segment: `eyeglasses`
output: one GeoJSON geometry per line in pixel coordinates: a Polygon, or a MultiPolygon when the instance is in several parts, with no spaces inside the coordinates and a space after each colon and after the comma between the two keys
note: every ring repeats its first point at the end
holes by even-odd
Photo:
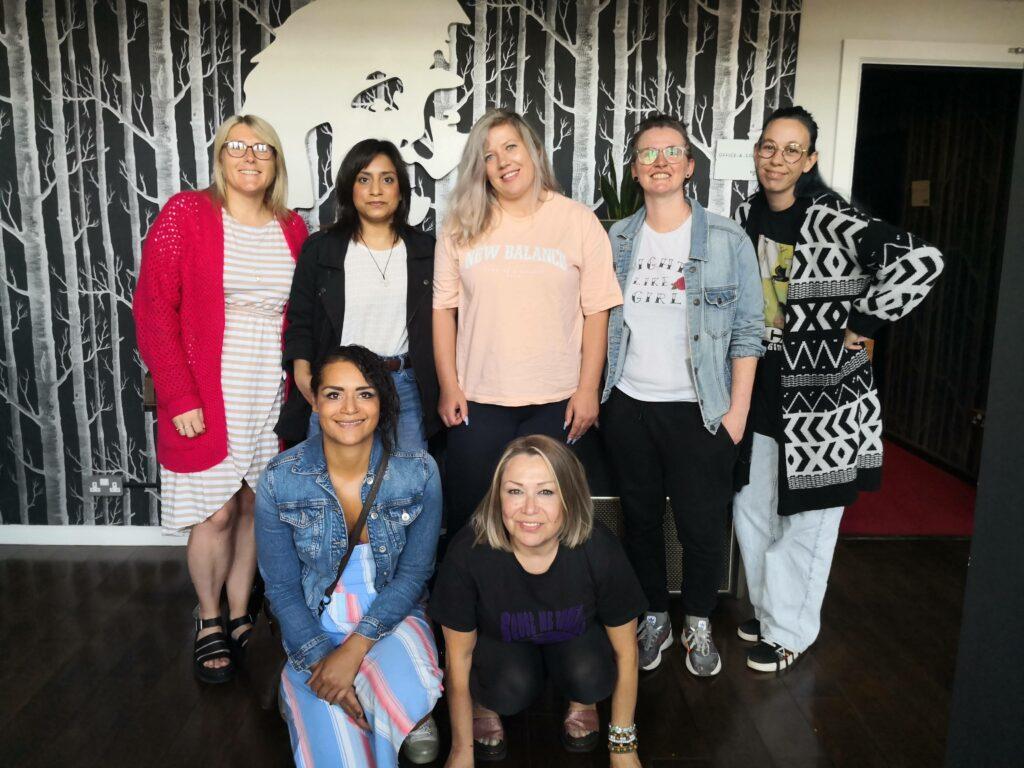
{"type": "Polygon", "coordinates": [[[275,152],[275,148],[267,143],[258,142],[250,145],[238,140],[232,140],[224,143],[224,148],[230,157],[241,158],[245,157],[247,151],[251,149],[255,158],[261,160],[268,160],[272,158],[275,152]]]}
{"type": "MultiPolygon", "coordinates": [[[[783,160],[790,165],[798,163],[807,152],[808,150],[802,147],[797,142],[793,142],[781,147],[783,160]]],[[[757,153],[760,158],[768,160],[772,159],[780,149],[774,142],[768,141],[757,144],[757,153]]]]}
{"type": "Polygon", "coordinates": [[[685,146],[670,146],[663,148],[651,148],[637,149],[635,157],[636,162],[643,166],[653,165],[657,160],[660,153],[663,157],[668,164],[677,164],[681,162],[686,158],[687,150],[685,146]]]}

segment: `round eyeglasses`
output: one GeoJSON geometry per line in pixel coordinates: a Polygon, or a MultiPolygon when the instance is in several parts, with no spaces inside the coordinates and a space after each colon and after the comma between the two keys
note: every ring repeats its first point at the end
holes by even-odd
{"type": "Polygon", "coordinates": [[[638,164],[646,166],[654,164],[660,154],[664,157],[665,161],[670,164],[677,164],[683,161],[686,157],[686,147],[682,146],[671,146],[663,148],[652,148],[637,149],[635,159],[638,164]]]}
{"type": "Polygon", "coordinates": [[[765,141],[757,144],[757,153],[760,158],[768,160],[772,159],[781,148],[782,157],[785,162],[790,165],[798,163],[807,152],[807,149],[803,148],[797,142],[792,142],[780,148],[778,145],[771,141],[765,141]]]}
{"type": "Polygon", "coordinates": [[[232,140],[224,143],[224,148],[227,152],[229,156],[236,158],[243,158],[248,150],[251,149],[255,158],[261,160],[268,160],[272,158],[275,151],[274,147],[266,143],[258,142],[250,145],[238,140],[232,140]]]}

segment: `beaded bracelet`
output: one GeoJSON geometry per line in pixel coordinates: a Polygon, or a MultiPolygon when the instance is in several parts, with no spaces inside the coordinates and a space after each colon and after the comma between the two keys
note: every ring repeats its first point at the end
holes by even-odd
{"type": "Polygon", "coordinates": [[[608,748],[610,753],[629,753],[637,751],[638,745],[635,723],[627,727],[609,725],[608,748]]]}

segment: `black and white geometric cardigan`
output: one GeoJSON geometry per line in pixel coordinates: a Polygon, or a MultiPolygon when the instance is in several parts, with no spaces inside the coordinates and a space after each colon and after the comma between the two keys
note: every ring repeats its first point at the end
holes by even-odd
{"type": "MultiPolygon", "coordinates": [[[[779,470],[779,514],[849,505],[860,490],[877,490],[881,480],[882,450],[882,417],[871,365],[865,351],[849,351],[842,346],[845,328],[872,339],[885,324],[902,318],[923,300],[943,269],[940,251],[911,234],[861,212],[834,194],[814,195],[803,219],[792,262],[784,329],[781,391],[784,431],[779,470]]],[[[742,204],[735,216],[741,226],[756,220],[767,200],[759,192],[742,204]]]]}

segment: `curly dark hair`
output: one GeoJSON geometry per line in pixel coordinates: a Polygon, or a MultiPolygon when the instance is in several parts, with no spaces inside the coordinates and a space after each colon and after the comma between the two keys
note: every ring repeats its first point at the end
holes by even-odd
{"type": "Polygon", "coordinates": [[[379,421],[376,430],[380,436],[384,449],[390,452],[394,450],[396,439],[396,430],[399,412],[399,400],[393,380],[385,365],[383,358],[363,346],[357,345],[337,346],[314,367],[311,384],[314,393],[318,393],[322,382],[322,372],[327,365],[339,362],[349,362],[356,366],[366,380],[377,392],[380,405],[379,421]]]}
{"type": "Polygon", "coordinates": [[[390,159],[396,170],[400,196],[399,202],[391,221],[392,230],[395,236],[403,238],[408,227],[408,217],[411,201],[411,189],[407,167],[398,148],[392,142],[381,139],[371,138],[360,141],[351,148],[342,161],[335,184],[335,198],[337,209],[337,220],[328,228],[341,234],[348,240],[360,234],[361,226],[359,215],[354,203],[353,190],[358,175],[379,155],[384,155],[390,159]]]}

